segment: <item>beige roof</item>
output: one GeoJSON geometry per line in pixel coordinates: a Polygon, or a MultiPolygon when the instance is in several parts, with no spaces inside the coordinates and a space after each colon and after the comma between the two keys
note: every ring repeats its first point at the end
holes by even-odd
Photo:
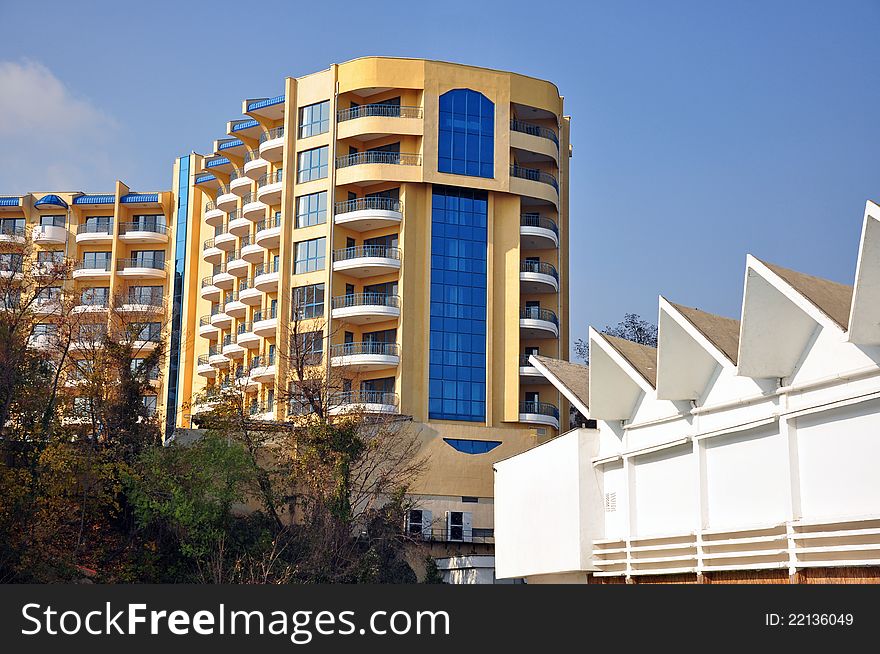
{"type": "Polygon", "coordinates": [[[740,320],[724,317],[674,303],[669,303],[674,307],[699,331],[733,363],[737,364],[737,358],[740,328],[740,320]]]}
{"type": "Polygon", "coordinates": [[[852,299],[853,287],[817,277],[812,276],[762,261],[760,262],[784,280],[799,293],[845,330],[848,329],[849,316],[852,299]]]}
{"type": "Polygon", "coordinates": [[[657,349],[620,338],[604,334],[602,335],[645,379],[654,388],[656,388],[657,349]]]}
{"type": "Polygon", "coordinates": [[[534,355],[537,360],[549,370],[552,375],[587,407],[589,407],[589,370],[588,366],[538,355],[534,355]]]}

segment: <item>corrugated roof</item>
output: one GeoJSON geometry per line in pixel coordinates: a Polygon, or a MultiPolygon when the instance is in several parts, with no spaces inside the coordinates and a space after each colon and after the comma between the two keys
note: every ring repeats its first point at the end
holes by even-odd
{"type": "Polygon", "coordinates": [[[589,407],[589,367],[584,365],[538,355],[534,355],[537,360],[548,369],[549,372],[587,407],[589,407]]]}
{"type": "Polygon", "coordinates": [[[606,334],[601,334],[636,370],[653,388],[656,388],[656,383],[657,349],[606,334]]]}
{"type": "Polygon", "coordinates": [[[737,361],[740,327],[740,321],[735,319],[725,317],[670,302],[682,315],[735,365],[737,361]]]}
{"type": "Polygon", "coordinates": [[[0,206],[20,206],[20,197],[9,197],[0,197],[0,206]]]}
{"type": "Polygon", "coordinates": [[[781,278],[799,293],[845,330],[848,329],[850,309],[852,301],[853,287],[799,272],[761,261],[764,265],[781,278]]]}

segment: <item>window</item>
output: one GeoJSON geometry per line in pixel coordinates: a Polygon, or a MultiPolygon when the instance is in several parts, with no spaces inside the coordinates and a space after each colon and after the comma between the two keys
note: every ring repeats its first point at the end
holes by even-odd
{"type": "Polygon", "coordinates": [[[163,287],[159,286],[134,286],[129,288],[128,299],[128,304],[159,306],[163,304],[163,287]]]}
{"type": "Polygon", "coordinates": [[[145,396],[142,396],[142,402],[145,408],[147,416],[151,417],[155,415],[157,411],[157,396],[153,395],[149,395],[145,396]]]}
{"type": "Polygon", "coordinates": [[[111,252],[85,252],[83,255],[82,267],[88,269],[95,269],[109,271],[110,269],[111,252]]]}
{"type": "Polygon", "coordinates": [[[418,538],[429,539],[432,534],[432,511],[421,509],[410,509],[407,514],[407,532],[411,537],[418,538]]]}
{"type": "Polygon", "coordinates": [[[297,181],[300,183],[328,177],[328,146],[321,147],[301,152],[298,157],[298,177],[297,181]]]}
{"type": "Polygon", "coordinates": [[[323,283],[312,285],[292,288],[292,319],[306,319],[324,316],[324,304],[325,288],[323,283]]]}
{"type": "Polygon", "coordinates": [[[25,224],[25,218],[16,218],[14,219],[0,219],[0,234],[16,236],[24,236],[25,224]]]}
{"type": "Polygon", "coordinates": [[[65,227],[66,223],[66,217],[63,215],[45,215],[40,217],[40,226],[45,227],[65,227]]]}
{"type": "Polygon", "coordinates": [[[479,92],[468,89],[455,89],[441,95],[439,100],[440,118],[438,152],[438,168],[439,172],[490,178],[494,177],[494,103],[479,92]]]}
{"type": "Polygon", "coordinates": [[[78,332],[78,341],[86,343],[96,343],[103,340],[107,333],[107,326],[103,323],[92,323],[80,325],[78,332]]]}
{"type": "Polygon", "coordinates": [[[324,269],[325,263],[326,237],[319,238],[296,243],[295,266],[295,274],[310,272],[324,269]]]}
{"type": "Polygon", "coordinates": [[[35,300],[47,302],[60,300],[61,296],[61,287],[51,286],[53,287],[45,287],[39,290],[35,296],[35,300]]]}
{"type": "Polygon", "coordinates": [[[132,231],[142,231],[164,233],[166,226],[166,220],[164,215],[136,215],[132,217],[132,231]]]}
{"type": "Polygon", "coordinates": [[[18,273],[22,272],[22,263],[23,261],[22,254],[18,253],[0,253],[0,271],[18,273]]]}
{"type": "Polygon", "coordinates": [[[294,350],[291,354],[296,361],[301,356],[305,362],[320,361],[323,355],[324,334],[321,330],[298,333],[292,345],[294,350]]]}
{"type": "Polygon", "coordinates": [[[43,323],[34,325],[32,333],[35,337],[43,336],[47,337],[55,335],[57,331],[57,324],[51,323],[43,323]]]}
{"type": "Polygon", "coordinates": [[[434,186],[432,210],[430,300],[429,400],[429,417],[435,419],[457,420],[480,422],[485,420],[486,369],[487,235],[487,196],[485,192],[434,186]]]}
{"type": "Polygon", "coordinates": [[[165,252],[162,250],[147,250],[145,251],[132,251],[132,257],[133,267],[141,267],[161,269],[165,265],[165,252]]]}
{"type": "Polygon", "coordinates": [[[39,264],[56,263],[62,263],[64,260],[64,252],[61,250],[44,251],[46,250],[37,252],[37,261],[39,264]]]}
{"type": "Polygon", "coordinates": [[[330,109],[330,104],[328,100],[322,102],[309,105],[300,108],[299,113],[299,138],[305,138],[324,133],[329,131],[330,109]]]}
{"type": "Polygon", "coordinates": [[[483,454],[488,452],[499,446],[502,442],[498,441],[475,440],[465,439],[456,439],[444,438],[443,440],[457,451],[468,454],[483,454]]]}
{"type": "Polygon", "coordinates": [[[145,366],[143,358],[133,358],[131,361],[131,373],[136,374],[141,373],[145,374],[146,378],[150,380],[157,380],[159,377],[159,365],[153,364],[148,370],[145,366]]]}
{"type": "Polygon", "coordinates": [[[84,288],[81,293],[81,304],[86,306],[105,307],[108,305],[109,293],[109,287],[96,287],[94,288],[84,288]]]}
{"type": "Polygon", "coordinates": [[[296,224],[298,228],[326,223],[327,205],[327,193],[324,191],[306,195],[297,198],[296,224]]]}
{"type": "Polygon", "coordinates": [[[454,511],[450,511],[446,513],[447,523],[447,537],[449,541],[458,541],[471,542],[473,534],[472,531],[472,513],[468,512],[454,511]]]}
{"type": "Polygon", "coordinates": [[[87,216],[84,225],[84,232],[89,233],[110,233],[112,230],[112,222],[113,218],[110,216],[87,216]]]}
{"type": "Polygon", "coordinates": [[[157,322],[150,322],[146,323],[132,323],[132,332],[136,341],[148,341],[157,342],[160,340],[161,332],[161,323],[157,322]]]}

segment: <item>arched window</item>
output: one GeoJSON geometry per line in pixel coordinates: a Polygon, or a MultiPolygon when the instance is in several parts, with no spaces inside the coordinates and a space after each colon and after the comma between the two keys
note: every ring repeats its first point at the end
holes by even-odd
{"type": "Polygon", "coordinates": [[[442,94],[439,99],[440,118],[438,152],[438,171],[449,173],[490,178],[494,178],[494,103],[482,94],[470,89],[455,89],[442,94]]]}

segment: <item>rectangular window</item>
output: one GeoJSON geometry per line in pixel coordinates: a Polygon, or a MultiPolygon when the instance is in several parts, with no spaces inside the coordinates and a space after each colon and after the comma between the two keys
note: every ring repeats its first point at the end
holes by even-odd
{"type": "Polygon", "coordinates": [[[297,197],[296,226],[299,228],[326,223],[327,215],[327,195],[326,191],[320,192],[297,197]]]}
{"type": "Polygon", "coordinates": [[[325,266],[325,261],[326,237],[296,243],[295,266],[295,274],[299,274],[319,270],[323,270],[325,266]]]}
{"type": "Polygon", "coordinates": [[[166,229],[166,219],[164,215],[136,215],[132,217],[132,225],[129,231],[142,231],[164,233],[166,229]]]}
{"type": "Polygon", "coordinates": [[[479,92],[469,89],[455,89],[442,94],[439,100],[438,171],[441,172],[490,178],[494,176],[494,103],[479,92]]]}
{"type": "Polygon", "coordinates": [[[22,272],[22,268],[23,258],[21,253],[0,253],[0,271],[18,273],[22,272]]]}
{"type": "Polygon", "coordinates": [[[329,101],[321,102],[301,107],[299,113],[299,137],[304,138],[328,132],[329,131],[330,105],[329,101]]]}
{"type": "Polygon", "coordinates": [[[161,335],[161,323],[157,322],[150,322],[146,323],[132,323],[132,331],[134,335],[134,340],[139,341],[144,341],[159,342],[161,335]]]}
{"type": "Polygon", "coordinates": [[[47,227],[65,227],[66,223],[66,217],[63,215],[45,215],[40,217],[40,226],[47,227]]]}
{"type": "Polygon", "coordinates": [[[302,356],[304,363],[319,363],[323,355],[323,351],[324,335],[321,330],[298,333],[292,344],[293,351],[291,355],[296,362],[302,356]]]}
{"type": "Polygon", "coordinates": [[[46,250],[37,252],[37,260],[39,264],[54,263],[62,263],[64,259],[64,252],[61,250],[44,251],[46,250]]]}
{"type": "Polygon", "coordinates": [[[128,295],[128,304],[160,306],[163,304],[163,287],[159,286],[134,286],[129,288],[128,295]]]}
{"type": "Polygon", "coordinates": [[[325,287],[323,283],[313,285],[297,287],[292,290],[292,319],[306,319],[320,317],[324,316],[325,287]]]}
{"type": "Polygon", "coordinates": [[[298,176],[297,181],[301,183],[313,180],[325,178],[328,176],[328,146],[324,146],[301,152],[298,157],[298,176]]]}
{"type": "Polygon", "coordinates": [[[78,333],[79,334],[78,339],[81,342],[90,342],[94,343],[102,341],[107,333],[107,326],[103,323],[90,323],[86,324],[80,325],[78,333]]]}
{"type": "Polygon", "coordinates": [[[81,293],[81,304],[87,306],[105,307],[108,306],[109,294],[109,287],[95,287],[93,288],[84,288],[81,293]]]}
{"type": "Polygon", "coordinates": [[[142,396],[142,401],[144,406],[146,410],[146,415],[151,417],[155,415],[157,411],[157,396],[153,395],[147,396],[142,396]]]}
{"type": "Polygon", "coordinates": [[[24,236],[25,226],[25,218],[16,218],[14,219],[0,219],[0,234],[12,236],[24,236]]]}
{"type": "Polygon", "coordinates": [[[85,229],[81,231],[88,233],[110,233],[112,230],[112,216],[87,216],[84,225],[85,229]]]}
{"type": "Polygon", "coordinates": [[[165,252],[162,250],[148,250],[144,251],[132,251],[132,261],[134,267],[160,268],[164,267],[165,259],[165,252]]]}
{"type": "Polygon", "coordinates": [[[57,324],[51,323],[43,323],[34,325],[32,333],[35,336],[51,336],[55,334],[57,330],[57,324]]]}
{"type": "Polygon", "coordinates": [[[150,380],[158,380],[159,376],[159,365],[154,364],[148,369],[146,368],[144,358],[132,358],[130,366],[132,374],[142,373],[150,380]]]}
{"type": "Polygon", "coordinates": [[[87,269],[110,270],[111,252],[85,252],[83,255],[83,260],[82,267],[87,269]]]}

